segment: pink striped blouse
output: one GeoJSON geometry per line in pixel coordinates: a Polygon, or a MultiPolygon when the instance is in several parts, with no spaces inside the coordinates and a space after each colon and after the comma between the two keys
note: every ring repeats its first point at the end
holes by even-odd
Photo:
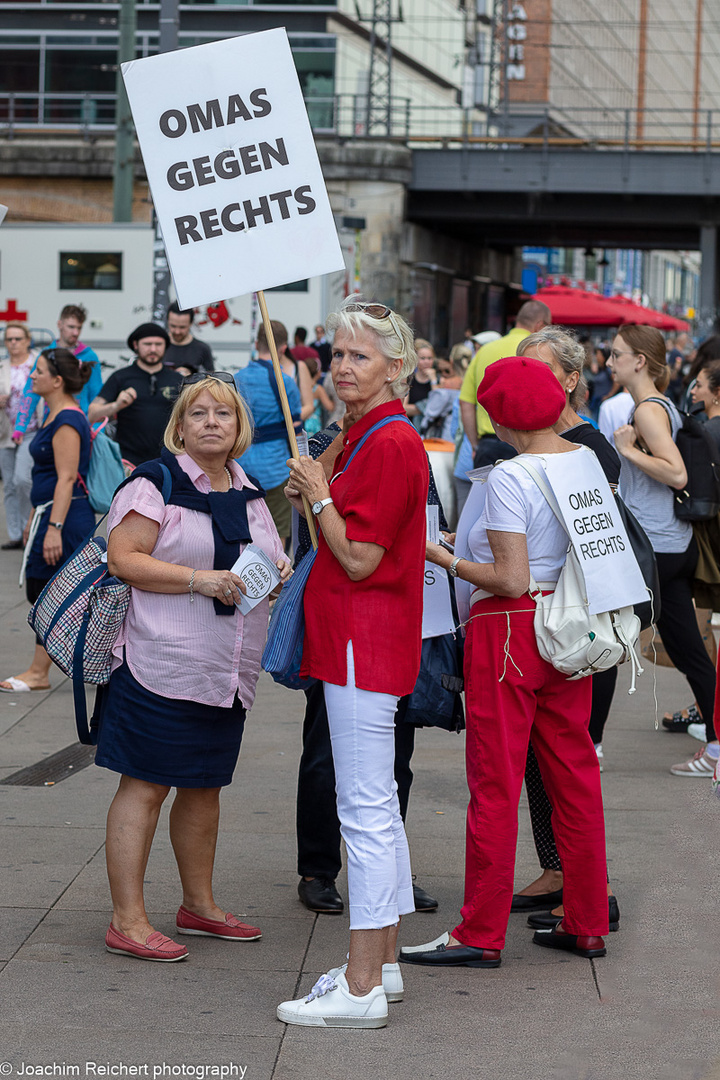
{"type": "MultiPolygon", "coordinates": [[[[267,632],[269,600],[260,602],[246,618],[236,609],[232,616],[216,616],[212,599],[196,593],[191,604],[189,592],[173,595],[133,589],[127,617],[113,651],[113,671],[121,665],[123,649],[132,675],[144,688],[170,699],[185,699],[216,706],[231,707],[236,693],[247,710],[252,706],[267,632]]],[[[140,478],[122,490],[113,501],[109,515],[108,534],[133,510],[161,525],[152,555],[157,559],[198,569],[213,568],[214,548],[210,515],[162,502],[162,496],[151,481],[140,478]]],[[[264,499],[257,499],[247,503],[248,522],[253,542],[264,550],[274,562],[285,557],[277,531],[264,499]]],[[[211,491],[209,478],[188,454],[181,454],[176,460],[201,492],[211,491]]],[[[255,488],[237,462],[230,463],[234,488],[255,488]]]]}

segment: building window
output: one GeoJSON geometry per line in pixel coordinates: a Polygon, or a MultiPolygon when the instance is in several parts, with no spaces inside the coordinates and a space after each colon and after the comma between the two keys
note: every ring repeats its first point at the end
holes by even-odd
{"type": "Polygon", "coordinates": [[[118,252],[60,252],[60,261],[59,286],[60,290],[113,290],[117,291],[122,289],[122,253],[118,252]]]}

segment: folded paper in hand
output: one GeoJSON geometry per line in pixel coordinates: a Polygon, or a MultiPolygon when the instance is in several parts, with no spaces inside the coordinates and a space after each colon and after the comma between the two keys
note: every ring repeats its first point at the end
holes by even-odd
{"type": "Polygon", "coordinates": [[[240,601],[237,605],[242,615],[246,615],[272,591],[280,581],[280,572],[267,554],[255,544],[248,544],[242,552],[230,571],[240,577],[245,587],[246,593],[242,595],[240,601]]]}

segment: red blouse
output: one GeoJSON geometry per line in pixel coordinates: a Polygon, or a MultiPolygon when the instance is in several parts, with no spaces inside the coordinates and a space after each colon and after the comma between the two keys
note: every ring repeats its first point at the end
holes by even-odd
{"type": "Polygon", "coordinates": [[[426,530],[426,508],[429,478],[427,456],[418,433],[408,424],[393,421],[371,435],[343,474],[339,474],[360,438],[377,422],[387,416],[404,414],[402,402],[397,400],[378,406],[352,426],[344,441],[344,449],[335,462],[331,491],[335,506],[345,520],[348,540],[379,544],[386,550],[376,570],[363,580],[353,583],[320,534],[318,551],[304,594],[305,634],[301,674],[339,685],[347,685],[347,642],[353,641],[356,684],[361,689],[400,696],[413,692],[420,665],[426,530]]]}

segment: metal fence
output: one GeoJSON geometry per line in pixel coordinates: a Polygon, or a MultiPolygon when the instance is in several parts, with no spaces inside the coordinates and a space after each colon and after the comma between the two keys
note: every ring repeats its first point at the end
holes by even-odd
{"type": "MultiPolygon", "coordinates": [[[[598,149],[631,151],[644,150],[714,151],[720,149],[720,110],[665,109],[656,111],[616,108],[550,108],[522,118],[522,134],[517,134],[521,120],[501,111],[486,117],[478,110],[463,110],[457,106],[423,105],[405,97],[392,97],[382,118],[374,110],[372,127],[368,128],[368,104],[366,95],[341,94],[332,96],[309,96],[305,99],[314,133],[346,139],[383,138],[416,145],[459,144],[488,149],[540,146],[550,150],[554,148],[598,149]]],[[[15,134],[45,130],[78,134],[86,137],[115,131],[116,94],[86,91],[73,93],[0,93],[0,137],[12,138],[15,134]]]]}
{"type": "Polygon", "coordinates": [[[0,93],[0,133],[10,138],[18,131],[42,129],[52,129],[86,134],[114,129],[116,98],[115,93],[86,92],[82,93],[0,93]]]}

